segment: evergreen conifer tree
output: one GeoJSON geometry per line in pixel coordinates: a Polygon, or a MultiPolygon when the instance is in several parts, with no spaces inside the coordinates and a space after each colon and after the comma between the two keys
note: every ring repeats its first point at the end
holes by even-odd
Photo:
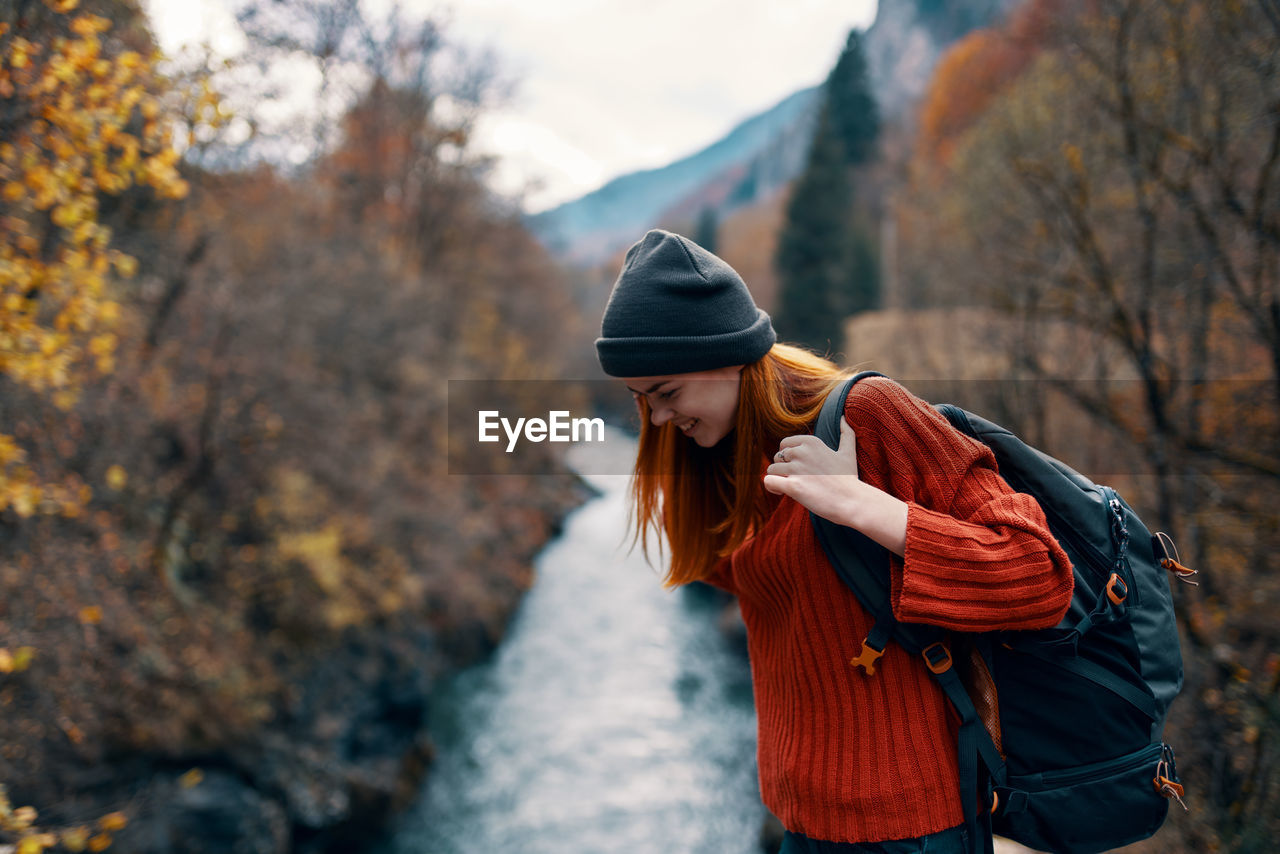
{"type": "Polygon", "coordinates": [[[779,304],[775,320],[781,339],[804,344],[824,353],[840,348],[842,321],[851,314],[877,306],[880,299],[872,240],[856,222],[854,169],[872,160],[879,131],[878,111],[870,88],[860,32],[853,30],[823,89],[822,103],[805,170],[794,184],[775,260],[780,282],[779,304]]]}
{"type": "Polygon", "coordinates": [[[707,206],[702,208],[695,227],[694,242],[713,253],[717,252],[717,237],[719,225],[718,217],[714,208],[707,206]]]}

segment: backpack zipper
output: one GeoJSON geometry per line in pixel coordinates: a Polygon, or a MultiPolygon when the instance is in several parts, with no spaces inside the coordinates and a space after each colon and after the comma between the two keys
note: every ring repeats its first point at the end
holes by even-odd
{"type": "Polygon", "coordinates": [[[1029,789],[1028,784],[1034,784],[1037,788],[1046,789],[1059,788],[1076,783],[1085,782],[1097,778],[1103,778],[1150,764],[1154,772],[1163,754],[1165,746],[1162,742],[1155,742],[1144,747],[1136,752],[1112,759],[1073,768],[1043,772],[1022,777],[1011,777],[1009,781],[1011,788],[1029,789]]]}

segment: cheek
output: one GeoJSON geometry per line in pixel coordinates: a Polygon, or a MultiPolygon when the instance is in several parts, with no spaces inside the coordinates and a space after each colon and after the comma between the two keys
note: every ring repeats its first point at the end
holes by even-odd
{"type": "Polygon", "coordinates": [[[707,407],[707,418],[724,427],[733,425],[736,414],[736,396],[730,395],[719,395],[714,401],[710,401],[711,405],[707,407]]]}
{"type": "Polygon", "coordinates": [[[737,410],[739,402],[739,391],[736,382],[728,391],[724,407],[725,419],[731,424],[736,420],[737,410]]]}

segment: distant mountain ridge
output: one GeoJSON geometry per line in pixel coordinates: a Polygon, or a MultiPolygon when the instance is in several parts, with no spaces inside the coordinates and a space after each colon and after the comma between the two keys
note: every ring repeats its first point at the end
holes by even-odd
{"type": "MultiPolygon", "coordinates": [[[[820,100],[821,87],[811,87],[794,93],[773,107],[740,123],[726,136],[694,154],[662,167],[626,174],[577,199],[528,218],[529,227],[562,261],[577,266],[589,266],[607,260],[649,228],[666,222],[693,222],[702,207],[710,207],[720,215],[762,200],[790,182],[803,170],[820,100]]],[[[1018,5],[1023,0],[879,0],[876,18],[863,39],[869,73],[882,116],[890,120],[906,116],[925,90],[938,59],[948,46],[973,29],[985,26],[1018,5]]]]}
{"type": "MultiPolygon", "coordinates": [[[[657,221],[664,212],[681,199],[697,192],[704,185],[730,169],[748,169],[750,164],[789,135],[802,134],[807,141],[807,129],[817,108],[819,87],[811,87],[792,94],[768,110],[740,123],[721,139],[695,153],[663,167],[626,174],[575,200],[529,218],[529,225],[552,250],[570,263],[591,263],[602,259],[636,238],[636,232],[657,221]]],[[[794,170],[783,169],[773,180],[784,182],[794,176],[794,170]]]]}

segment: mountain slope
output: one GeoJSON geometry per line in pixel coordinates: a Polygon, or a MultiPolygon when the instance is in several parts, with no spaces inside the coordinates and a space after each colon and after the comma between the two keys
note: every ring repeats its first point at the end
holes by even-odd
{"type": "MultiPolygon", "coordinates": [[[[820,98],[821,86],[802,90],[735,127],[727,136],[696,153],[664,167],[632,173],[614,179],[596,191],[528,219],[529,226],[561,260],[576,266],[590,266],[608,259],[649,229],[662,223],[693,223],[703,207],[710,207],[721,217],[752,204],[773,204],[779,190],[802,172],[820,98]]],[[[889,121],[913,125],[914,107],[927,86],[938,59],[949,46],[974,28],[987,26],[1023,0],[882,0],[864,41],[870,76],[882,116],[889,121]]]]}
{"type": "Polygon", "coordinates": [[[529,224],[547,245],[571,263],[591,263],[609,255],[620,246],[637,239],[638,233],[651,226],[668,207],[733,168],[743,168],[779,144],[778,140],[811,122],[819,89],[813,86],[793,94],[770,109],[739,124],[725,137],[696,153],[663,167],[627,174],[578,199],[529,218],[529,224]]]}

